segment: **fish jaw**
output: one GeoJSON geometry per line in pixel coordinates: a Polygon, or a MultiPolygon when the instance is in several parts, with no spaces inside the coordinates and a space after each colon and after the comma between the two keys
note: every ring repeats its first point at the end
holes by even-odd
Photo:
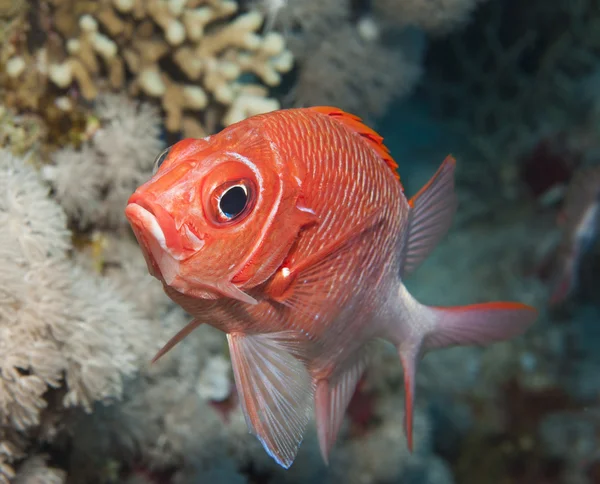
{"type": "Polygon", "coordinates": [[[165,234],[155,215],[148,210],[137,203],[129,203],[125,210],[125,214],[130,223],[144,254],[150,273],[167,284],[172,285],[178,277],[180,273],[180,262],[170,255],[165,234]]]}
{"type": "Polygon", "coordinates": [[[168,213],[159,207],[132,197],[125,210],[125,214],[130,223],[145,256],[149,271],[152,275],[183,294],[204,299],[214,299],[220,297],[228,297],[249,304],[257,304],[256,300],[241,290],[230,281],[201,281],[196,279],[190,280],[184,276],[183,263],[197,253],[204,245],[204,241],[190,231],[186,226],[182,226],[186,233],[187,237],[182,239],[175,227],[175,223],[168,213]]]}

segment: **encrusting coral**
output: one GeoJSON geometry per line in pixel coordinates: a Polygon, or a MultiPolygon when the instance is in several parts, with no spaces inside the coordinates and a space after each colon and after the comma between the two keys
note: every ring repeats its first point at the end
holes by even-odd
{"type": "MultiPolygon", "coordinates": [[[[58,87],[65,89],[75,85],[84,100],[94,99],[106,83],[117,91],[127,86],[132,95],[140,94],[160,100],[166,114],[165,127],[170,131],[184,130],[187,135],[201,136],[216,129],[220,123],[232,123],[250,115],[277,109],[279,105],[275,99],[269,98],[266,86],[275,86],[281,82],[281,74],[292,69],[293,59],[279,33],[259,34],[265,17],[257,11],[239,12],[238,2],[231,0],[184,0],[180,1],[154,0],[105,0],[77,2],[73,0],[49,0],[52,7],[49,17],[51,24],[47,29],[48,43],[32,56],[24,47],[18,49],[5,61],[7,65],[22,65],[23,69],[10,69],[9,76],[20,82],[32,75],[27,66],[58,87]],[[203,113],[203,125],[197,113],[203,113]],[[211,117],[205,111],[214,111],[211,117]]],[[[64,99],[67,108],[77,96],[75,91],[64,99]]]]}

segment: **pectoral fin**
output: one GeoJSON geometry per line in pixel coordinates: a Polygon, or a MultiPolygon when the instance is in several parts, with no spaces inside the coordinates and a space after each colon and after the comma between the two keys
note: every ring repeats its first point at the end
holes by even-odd
{"type": "MultiPolygon", "coordinates": [[[[318,251],[296,263],[286,266],[282,266],[267,288],[267,292],[270,298],[277,302],[293,308],[313,318],[317,311],[321,311],[321,318],[324,305],[323,300],[328,298],[335,280],[331,276],[340,272],[340,265],[346,271],[348,265],[358,268],[362,267],[361,259],[367,256],[370,249],[364,245],[364,236],[381,222],[380,209],[376,209],[361,221],[352,226],[318,251]],[[363,249],[356,247],[363,242],[363,249]]],[[[343,305],[343,301],[337,301],[328,305],[333,311],[338,306],[343,305]]]]}
{"type": "Polygon", "coordinates": [[[228,338],[237,390],[240,397],[243,412],[250,432],[256,435],[269,455],[284,468],[289,468],[294,460],[301,442],[312,408],[314,390],[311,378],[300,359],[299,342],[288,332],[271,334],[251,335],[229,334],[228,338]]]}

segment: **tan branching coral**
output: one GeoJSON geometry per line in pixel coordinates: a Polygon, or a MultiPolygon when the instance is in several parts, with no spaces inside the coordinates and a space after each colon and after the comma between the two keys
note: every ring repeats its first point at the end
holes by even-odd
{"type": "MultiPolygon", "coordinates": [[[[198,136],[214,130],[217,126],[202,126],[197,113],[216,109],[227,123],[238,119],[240,113],[255,114],[278,108],[278,103],[269,97],[265,86],[276,86],[281,82],[281,74],[291,70],[293,59],[279,33],[260,34],[265,15],[255,11],[240,13],[238,2],[231,0],[100,0],[96,2],[75,2],[71,0],[50,0],[53,7],[53,25],[64,41],[56,43],[56,32],[50,32],[43,59],[35,62],[55,86],[65,89],[76,84],[83,99],[92,100],[106,84],[115,89],[127,87],[132,95],[142,94],[160,101],[166,113],[166,126],[169,131],[187,130],[198,136]],[[239,97],[243,97],[244,109],[240,110],[239,97]],[[247,96],[247,88],[252,89],[253,95],[247,96]]],[[[16,53],[5,61],[15,79],[26,75],[27,57],[16,53]]]]}

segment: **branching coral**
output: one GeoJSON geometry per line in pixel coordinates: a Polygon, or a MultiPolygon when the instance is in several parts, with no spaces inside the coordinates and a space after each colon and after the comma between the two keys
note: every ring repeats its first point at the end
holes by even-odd
{"type": "MultiPolygon", "coordinates": [[[[292,68],[292,57],[280,35],[274,32],[263,35],[259,33],[265,17],[256,11],[239,14],[237,1],[229,0],[197,0],[169,1],[165,0],[76,2],[72,0],[51,0],[54,7],[52,15],[53,24],[64,40],[64,44],[57,42],[56,33],[49,28],[49,44],[46,48],[47,65],[42,70],[53,84],[65,89],[75,83],[86,100],[94,99],[100,90],[104,76],[113,89],[120,89],[127,85],[132,93],[139,93],[160,100],[167,116],[166,126],[169,131],[177,131],[185,127],[188,134],[201,135],[217,126],[202,126],[198,117],[191,114],[208,110],[226,111],[224,119],[231,123],[239,118],[230,112],[239,112],[242,97],[248,85],[255,87],[278,85],[282,74],[292,68]]],[[[268,97],[267,91],[261,90],[259,95],[243,99],[246,114],[256,114],[278,108],[278,104],[268,97]]],[[[27,54],[16,52],[7,62],[27,65],[27,54]]],[[[27,76],[23,69],[17,69],[13,77],[27,76]]]]}
{"type": "Polygon", "coordinates": [[[74,223],[80,228],[87,228],[91,225],[115,227],[125,222],[123,212],[127,199],[135,189],[150,177],[153,162],[163,145],[160,139],[160,116],[158,110],[149,104],[136,102],[122,95],[105,94],[97,99],[95,106],[98,126],[88,140],[79,148],[67,148],[58,151],[53,155],[54,163],[43,168],[44,177],[49,180],[54,190],[54,194],[74,223]]]}
{"type": "MultiPolygon", "coordinates": [[[[2,150],[0,156],[0,223],[4,228],[0,234],[0,259],[3,269],[0,278],[0,450],[0,462],[9,462],[19,456],[19,450],[27,443],[21,439],[32,428],[42,424],[42,410],[47,414],[51,389],[60,389],[59,407],[80,406],[89,411],[96,401],[108,402],[120,396],[123,388],[123,378],[132,375],[147,346],[143,329],[145,321],[129,302],[124,301],[108,280],[98,278],[71,263],[67,253],[71,246],[69,233],[66,229],[66,216],[58,204],[48,198],[48,191],[32,166],[2,150]],[[15,440],[17,431],[22,436],[15,440]]],[[[10,475],[10,469],[4,463],[3,474],[10,475]]],[[[48,429],[43,433],[53,434],[48,429]]]]}

